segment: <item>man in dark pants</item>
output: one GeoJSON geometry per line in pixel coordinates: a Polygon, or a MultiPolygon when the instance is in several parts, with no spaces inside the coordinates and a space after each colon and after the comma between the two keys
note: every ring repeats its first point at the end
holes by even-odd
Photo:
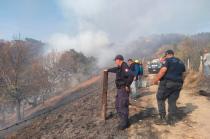
{"type": "Polygon", "coordinates": [[[183,62],[179,59],[175,57],[174,56],[174,52],[171,50],[167,50],[165,54],[165,58],[166,58],[164,63],[158,74],[156,79],[154,80],[154,84],[157,84],[159,80],[160,81],[158,91],[156,96],[158,105],[159,115],[160,113],[160,118],[158,121],[159,124],[166,124],[166,117],[165,102],[167,98],[168,100],[168,121],[171,125],[172,124],[175,122],[176,118],[176,112],[177,108],[176,106],[176,102],[179,97],[180,92],[183,85],[184,75],[183,73],[185,72],[185,66],[183,62]]]}
{"type": "Polygon", "coordinates": [[[132,82],[134,77],[129,69],[128,65],[124,62],[124,59],[122,55],[117,55],[115,58],[115,63],[117,66],[118,67],[111,68],[107,70],[109,72],[116,73],[116,79],[115,81],[117,89],[117,93],[116,97],[115,106],[120,119],[120,123],[118,127],[118,129],[123,130],[127,128],[128,128],[129,124],[129,118],[128,120],[129,112],[129,100],[130,86],[132,82]]]}

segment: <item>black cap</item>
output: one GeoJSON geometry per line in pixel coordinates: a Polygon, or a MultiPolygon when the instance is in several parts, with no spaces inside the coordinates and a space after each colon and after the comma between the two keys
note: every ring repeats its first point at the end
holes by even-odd
{"type": "Polygon", "coordinates": [[[174,51],[172,50],[168,50],[165,52],[165,56],[169,54],[170,54],[174,55],[174,51]]]}
{"type": "Polygon", "coordinates": [[[130,58],[129,60],[128,58],[128,61],[132,61],[134,60],[130,58]]]}
{"type": "Polygon", "coordinates": [[[123,56],[121,55],[117,55],[114,60],[118,60],[116,59],[120,60],[124,60],[123,56]]]}

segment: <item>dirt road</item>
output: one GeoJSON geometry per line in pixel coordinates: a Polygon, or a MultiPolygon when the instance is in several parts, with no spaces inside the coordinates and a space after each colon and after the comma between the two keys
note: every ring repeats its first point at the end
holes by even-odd
{"type": "Polygon", "coordinates": [[[157,86],[153,86],[148,89],[150,90],[150,94],[146,94],[145,96],[141,97],[139,101],[135,104],[138,106],[138,105],[146,107],[146,109],[144,110],[135,108],[131,109],[131,113],[138,113],[134,115],[136,116],[135,123],[129,128],[128,133],[128,137],[132,139],[145,138],[145,134],[149,133],[146,138],[175,139],[209,139],[210,137],[210,117],[209,119],[210,111],[210,107],[209,109],[210,101],[205,97],[204,97],[196,95],[194,94],[196,93],[189,90],[182,89],[181,95],[178,101],[178,103],[179,121],[173,126],[156,125],[154,121],[156,120],[154,120],[156,116],[157,112],[156,108],[157,106],[155,98],[155,93],[157,89],[157,86]],[[140,111],[139,115],[138,111],[140,111]]]}
{"type": "Polygon", "coordinates": [[[99,120],[100,107],[101,97],[101,92],[97,91],[93,91],[90,95],[84,97],[74,102],[68,104],[57,110],[36,119],[29,125],[18,131],[11,136],[14,138],[24,139],[41,138],[45,139],[58,138],[74,138],[95,138],[99,139],[114,138],[127,139],[125,138],[138,139],[206,139],[210,138],[210,117],[209,119],[210,111],[210,102],[208,98],[203,96],[195,95],[195,92],[188,90],[183,89],[180,97],[178,101],[179,121],[173,126],[165,125],[156,125],[154,121],[158,116],[156,107],[157,109],[155,94],[157,90],[157,86],[153,86],[139,90],[140,96],[136,101],[131,101],[132,105],[130,108],[130,118],[131,126],[127,130],[123,131],[118,131],[116,128],[118,119],[116,113],[114,109],[114,103],[115,89],[113,86],[109,86],[110,90],[109,91],[108,102],[109,112],[109,118],[105,124],[99,120]]]}

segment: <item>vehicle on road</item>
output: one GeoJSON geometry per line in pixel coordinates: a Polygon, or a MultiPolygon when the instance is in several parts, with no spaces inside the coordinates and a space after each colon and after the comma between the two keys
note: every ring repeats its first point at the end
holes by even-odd
{"type": "Polygon", "coordinates": [[[152,60],[152,61],[148,63],[148,70],[149,74],[157,74],[162,66],[162,64],[159,59],[156,59],[152,60]]]}

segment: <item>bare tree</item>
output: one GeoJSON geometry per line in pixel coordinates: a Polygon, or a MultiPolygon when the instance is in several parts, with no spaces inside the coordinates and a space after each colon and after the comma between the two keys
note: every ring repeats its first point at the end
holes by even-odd
{"type": "Polygon", "coordinates": [[[2,85],[2,90],[4,90],[6,97],[15,101],[16,105],[17,120],[21,120],[21,113],[20,111],[21,107],[21,103],[24,98],[26,92],[24,91],[27,85],[25,82],[25,76],[24,78],[27,68],[28,63],[29,65],[29,58],[27,54],[27,49],[24,45],[24,42],[20,40],[15,40],[8,46],[4,46],[4,48],[2,48],[1,59],[0,72],[0,76],[2,80],[1,87],[2,85]]]}
{"type": "MultiPolygon", "coordinates": [[[[33,98],[33,102],[31,102],[32,106],[34,106],[34,107],[38,104],[37,100],[38,98],[42,98],[42,102],[44,102],[44,97],[51,92],[53,87],[53,83],[51,81],[50,83],[49,75],[49,71],[44,67],[43,63],[43,59],[38,59],[33,61],[30,68],[27,73],[28,75],[28,82],[30,82],[30,84],[28,84],[27,92],[29,92],[27,97],[32,98],[33,98]]],[[[29,100],[28,102],[30,103],[29,100]]]]}

